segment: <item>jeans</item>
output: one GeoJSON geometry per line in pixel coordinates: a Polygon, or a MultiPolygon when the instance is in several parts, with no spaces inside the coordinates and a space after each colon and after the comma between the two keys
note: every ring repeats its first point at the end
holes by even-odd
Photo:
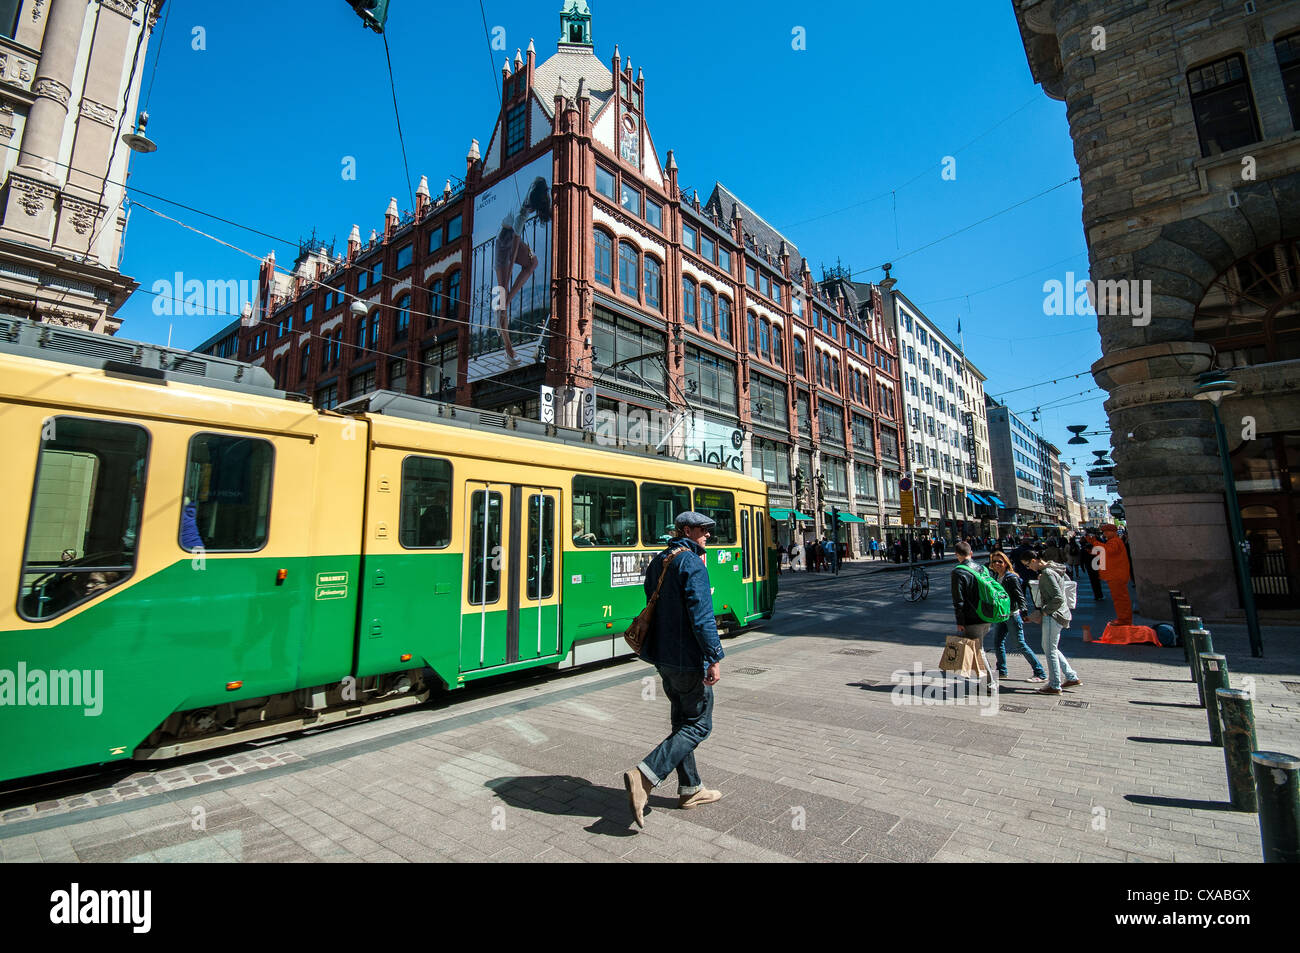
{"type": "Polygon", "coordinates": [[[1008,636],[1014,632],[1014,644],[1032,667],[1034,676],[1042,679],[1047,676],[1041,663],[1028,646],[1024,635],[1023,620],[1020,613],[1014,611],[1006,622],[995,623],[992,631],[998,672],[999,676],[1005,677],[1008,673],[1006,647],[1008,636]]]}
{"type": "Polygon", "coordinates": [[[1043,653],[1047,660],[1049,688],[1061,689],[1063,680],[1072,681],[1078,680],[1078,676],[1066,658],[1059,650],[1059,644],[1062,628],[1051,616],[1044,615],[1042,626],[1043,653]]]}
{"type": "Polygon", "coordinates": [[[658,671],[671,705],[671,734],[637,766],[644,776],[657,786],[675,769],[678,777],[679,795],[690,796],[703,788],[696,766],[694,749],[710,735],[714,695],[712,686],[704,685],[704,672],[659,667],[658,671]]]}

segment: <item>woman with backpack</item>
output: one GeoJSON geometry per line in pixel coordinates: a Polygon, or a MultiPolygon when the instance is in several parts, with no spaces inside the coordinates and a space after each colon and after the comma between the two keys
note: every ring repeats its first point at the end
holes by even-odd
{"type": "Polygon", "coordinates": [[[1033,556],[1028,561],[1029,568],[1038,573],[1039,593],[1038,601],[1042,615],[1042,629],[1043,651],[1046,658],[1049,677],[1049,684],[1037,690],[1039,694],[1060,695],[1063,688],[1081,686],[1081,680],[1059,648],[1060,637],[1063,630],[1069,627],[1072,619],[1066,587],[1065,568],[1059,564],[1045,561],[1040,556],[1033,556]]]}
{"type": "Polygon", "coordinates": [[[992,635],[999,678],[1005,678],[1008,674],[1006,648],[1007,637],[1014,633],[1015,645],[1032,667],[1034,673],[1029,682],[1044,682],[1048,680],[1042,664],[1029,647],[1024,636],[1023,620],[1028,613],[1022,580],[1014,570],[1009,559],[1004,552],[999,551],[990,556],[989,569],[1009,596],[1011,613],[1008,620],[993,625],[992,635]]]}

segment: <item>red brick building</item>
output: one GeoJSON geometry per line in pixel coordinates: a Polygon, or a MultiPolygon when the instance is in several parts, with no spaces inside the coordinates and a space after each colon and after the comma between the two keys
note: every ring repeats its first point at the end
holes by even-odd
{"type": "Polygon", "coordinates": [[[392,200],[382,228],[364,244],[355,226],[345,256],[306,248],[290,274],[276,273],[273,257],[263,265],[257,323],[240,329],[240,358],[267,366],[282,387],[308,395],[318,407],[334,407],[383,388],[594,430],[598,437],[661,446],[664,451],[753,473],[768,482],[783,541],[804,513],[803,536],[822,530],[822,513],[836,506],[852,519],[856,547],[898,525],[898,475],[907,471],[896,335],[879,285],[852,282],[846,268],[815,277],[794,244],[719,183],[706,198],[681,192],[673,150],[661,162],[646,120],[649,103],[644,77],[616,49],[607,66],[593,51],[590,12],[584,0],[566,0],[557,52],[538,66],[532,42],[502,68],[502,105],[485,150],[473,140],[464,181],[433,200],[422,178],[415,212],[402,216],[392,200]]]}

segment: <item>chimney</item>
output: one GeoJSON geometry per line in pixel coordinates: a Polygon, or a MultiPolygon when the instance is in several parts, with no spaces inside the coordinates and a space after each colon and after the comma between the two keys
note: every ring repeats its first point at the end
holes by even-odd
{"type": "Polygon", "coordinates": [[[385,214],[385,227],[384,240],[387,241],[396,230],[399,223],[399,213],[396,198],[392,197],[385,214]]]}
{"type": "Polygon", "coordinates": [[[361,240],[358,224],[353,224],[347,243],[347,253],[346,260],[351,263],[357,256],[361,247],[361,240]]]}
{"type": "Polygon", "coordinates": [[[427,176],[422,175],[416,191],[416,213],[417,219],[422,218],[429,208],[430,202],[430,194],[427,180],[427,176]]]}

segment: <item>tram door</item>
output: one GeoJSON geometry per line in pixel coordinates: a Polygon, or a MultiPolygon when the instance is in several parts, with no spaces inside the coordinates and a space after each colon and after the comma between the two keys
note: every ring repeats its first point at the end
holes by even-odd
{"type": "Polygon", "coordinates": [[[752,535],[755,521],[751,517],[752,508],[742,505],[740,509],[741,513],[742,580],[745,596],[745,609],[742,621],[756,612],[756,598],[754,576],[755,561],[757,556],[752,535]]]}
{"type": "Polygon", "coordinates": [[[472,481],[465,485],[464,598],[461,629],[460,666],[462,672],[493,668],[559,653],[558,570],[555,558],[559,495],[558,489],[472,481]]]}

